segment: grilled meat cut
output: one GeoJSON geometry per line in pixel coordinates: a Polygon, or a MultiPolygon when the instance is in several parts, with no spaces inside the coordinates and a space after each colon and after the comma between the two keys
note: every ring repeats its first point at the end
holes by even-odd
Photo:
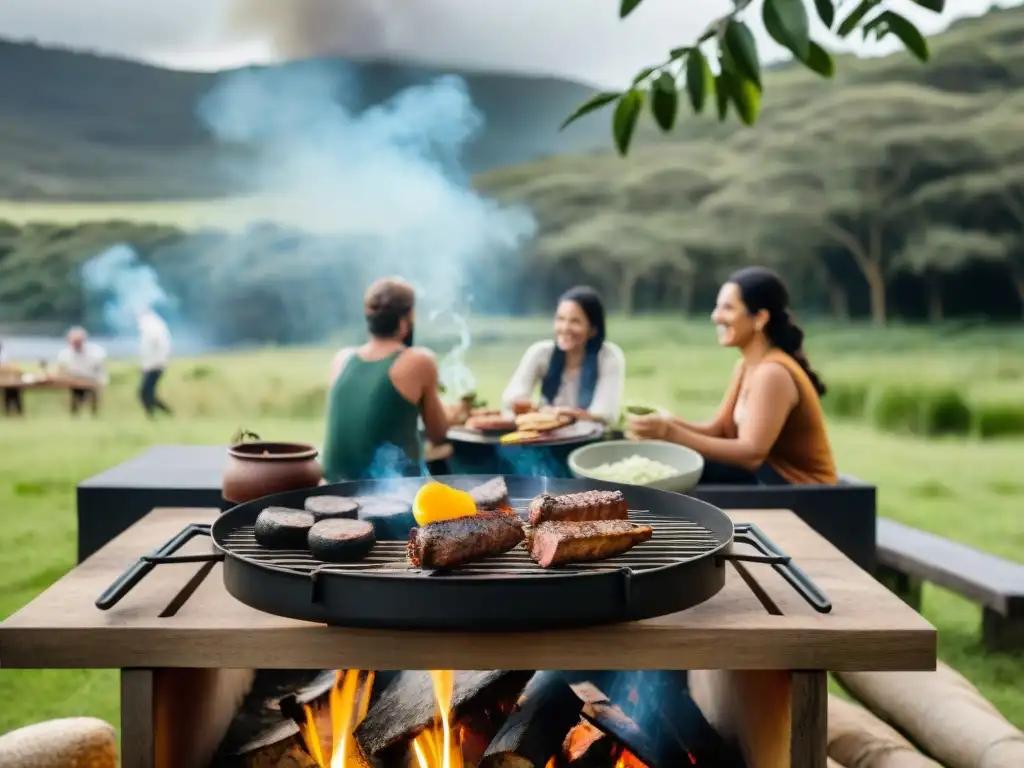
{"type": "Polygon", "coordinates": [[[490,556],[506,552],[517,546],[525,537],[523,523],[517,516],[491,512],[485,512],[470,516],[433,523],[414,529],[410,532],[407,547],[408,558],[413,565],[428,569],[447,568],[465,564],[490,556]]]}
{"type": "Polygon", "coordinates": [[[570,563],[599,561],[624,553],[636,545],[650,539],[653,535],[653,530],[650,526],[631,523],[625,520],[601,520],[580,522],[544,522],[531,531],[527,544],[531,558],[544,568],[570,563]]]}
{"type": "Polygon", "coordinates": [[[548,521],[566,521],[625,520],[628,516],[628,504],[621,491],[611,491],[594,490],[584,492],[554,496],[547,494],[542,494],[534,498],[529,506],[529,519],[531,524],[535,526],[548,521]]]}
{"type": "Polygon", "coordinates": [[[491,510],[509,506],[509,494],[506,482],[503,477],[496,477],[469,491],[479,509],[484,510],[491,510]]]}

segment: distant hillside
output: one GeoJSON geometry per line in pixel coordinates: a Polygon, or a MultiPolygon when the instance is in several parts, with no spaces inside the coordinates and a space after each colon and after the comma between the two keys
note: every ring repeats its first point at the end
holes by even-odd
{"type": "MultiPolygon", "coordinates": [[[[0,40],[0,199],[51,201],[146,200],[214,195],[239,189],[226,189],[223,171],[230,158],[217,148],[194,116],[196,103],[215,84],[217,74],[178,72],[123,60],[0,40]]],[[[468,169],[474,173],[554,154],[587,150],[607,144],[607,126],[589,121],[560,134],[556,129],[567,114],[593,92],[589,86],[561,79],[521,75],[439,71],[391,63],[350,63],[328,62],[355,75],[359,90],[357,110],[381,102],[407,87],[446,73],[464,77],[476,106],[483,112],[487,128],[467,152],[468,169]]]]}

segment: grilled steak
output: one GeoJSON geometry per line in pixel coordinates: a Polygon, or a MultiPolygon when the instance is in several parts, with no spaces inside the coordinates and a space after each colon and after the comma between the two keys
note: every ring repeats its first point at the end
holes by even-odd
{"type": "Polygon", "coordinates": [[[621,520],[627,519],[628,504],[622,492],[593,490],[584,492],[554,496],[547,494],[542,494],[533,499],[529,507],[529,519],[531,524],[535,526],[547,521],[568,521],[621,520]]]}
{"type": "Polygon", "coordinates": [[[532,531],[527,545],[531,558],[540,565],[546,568],[567,563],[603,560],[628,551],[637,544],[648,540],[654,535],[651,526],[634,524],[624,520],[601,520],[580,522],[544,522],[532,531]]]}
{"type": "Polygon", "coordinates": [[[497,477],[469,491],[479,509],[490,510],[509,506],[509,495],[506,480],[502,477],[497,477]]]}
{"type": "Polygon", "coordinates": [[[487,512],[471,516],[433,523],[410,531],[407,547],[408,558],[413,565],[425,568],[446,568],[464,564],[511,550],[525,539],[525,534],[522,521],[516,516],[499,513],[487,512]]]}

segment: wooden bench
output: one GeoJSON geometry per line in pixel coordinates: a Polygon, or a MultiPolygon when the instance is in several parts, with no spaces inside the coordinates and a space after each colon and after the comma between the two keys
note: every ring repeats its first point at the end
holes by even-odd
{"type": "Polygon", "coordinates": [[[983,611],[982,630],[983,643],[992,650],[1010,650],[1024,647],[1024,566],[888,519],[879,518],[877,524],[877,578],[916,609],[920,607],[921,584],[927,582],[946,588],[982,606],[983,611]]]}

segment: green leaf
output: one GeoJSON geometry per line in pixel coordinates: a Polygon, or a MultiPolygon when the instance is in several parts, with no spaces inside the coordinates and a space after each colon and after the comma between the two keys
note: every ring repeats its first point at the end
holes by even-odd
{"type": "Polygon", "coordinates": [[[746,23],[731,18],[726,25],[722,36],[723,52],[733,66],[737,75],[754,83],[760,88],[761,84],[760,64],[753,35],[746,23]]]}
{"type": "Polygon", "coordinates": [[[652,85],[650,91],[652,112],[657,125],[666,133],[672,130],[675,124],[678,110],[678,95],[675,80],[669,72],[663,72],[652,85]]]}
{"type": "Polygon", "coordinates": [[[699,48],[693,48],[688,55],[686,65],[686,85],[689,98],[694,111],[699,114],[703,110],[708,92],[714,88],[714,76],[705,57],[699,48]]]}
{"type": "Polygon", "coordinates": [[[866,15],[878,5],[881,0],[862,0],[841,23],[837,31],[838,36],[845,38],[855,29],[860,25],[866,15]]]}
{"type": "Polygon", "coordinates": [[[656,67],[646,67],[638,72],[634,78],[632,84],[634,86],[638,85],[659,69],[656,67]]]}
{"type": "Polygon", "coordinates": [[[815,5],[817,13],[820,19],[825,26],[831,29],[835,19],[835,7],[832,0],[815,0],[815,5]]]}
{"type": "Polygon", "coordinates": [[[884,30],[879,37],[884,37],[890,32],[896,36],[913,55],[923,62],[927,62],[930,57],[929,47],[927,41],[914,24],[904,17],[891,11],[885,11],[871,23],[878,21],[883,25],[884,30]]]}
{"type": "Polygon", "coordinates": [[[563,130],[574,121],[608,104],[621,97],[621,92],[600,92],[581,105],[564,121],[559,130],[563,130]]]}
{"type": "Polygon", "coordinates": [[[764,0],[762,16],[766,29],[774,40],[792,52],[798,60],[804,61],[809,53],[809,21],[803,0],[764,0]]]}
{"type": "Polygon", "coordinates": [[[945,6],[945,0],[913,0],[914,3],[926,9],[935,13],[943,13],[945,6]]]}
{"type": "Polygon", "coordinates": [[[809,54],[803,63],[811,70],[824,77],[829,78],[834,76],[835,68],[834,61],[830,54],[818,44],[812,40],[809,44],[809,54]]]}
{"type": "Polygon", "coordinates": [[[614,141],[619,152],[623,156],[627,154],[638,120],[644,100],[644,92],[634,88],[628,91],[621,96],[614,112],[612,124],[614,141]]]}
{"type": "Polygon", "coordinates": [[[674,61],[682,58],[687,57],[692,49],[689,45],[685,47],[675,48],[670,51],[670,60],[674,61]]]}
{"type": "Polygon", "coordinates": [[[641,4],[642,0],[621,0],[620,9],[620,18],[625,18],[637,8],[641,4]]]}
{"type": "Polygon", "coordinates": [[[756,122],[759,111],[761,96],[760,89],[751,81],[736,77],[732,86],[730,94],[732,100],[743,123],[750,127],[756,122]]]}
{"type": "Polygon", "coordinates": [[[735,76],[723,68],[715,79],[715,88],[718,116],[720,121],[724,121],[727,115],[730,98],[735,76]]]}

